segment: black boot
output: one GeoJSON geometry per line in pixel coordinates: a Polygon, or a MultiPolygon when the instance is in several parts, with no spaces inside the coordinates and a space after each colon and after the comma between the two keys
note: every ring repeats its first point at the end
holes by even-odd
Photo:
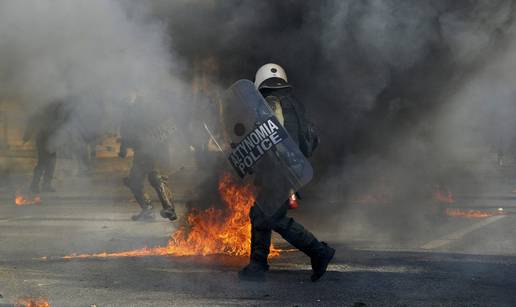
{"type": "Polygon", "coordinates": [[[260,281],[265,281],[265,273],[269,270],[269,266],[267,260],[269,254],[271,241],[271,229],[264,226],[266,225],[260,225],[260,216],[257,216],[256,212],[256,208],[253,207],[250,213],[252,225],[251,234],[251,248],[250,263],[239,272],[239,277],[241,280],[260,281]],[[263,227],[258,229],[261,226],[263,227]]]}
{"type": "Polygon", "coordinates": [[[171,193],[168,187],[166,182],[168,178],[164,176],[159,175],[156,171],[150,172],[148,178],[151,185],[155,190],[159,198],[163,208],[160,212],[160,214],[163,218],[167,218],[171,221],[177,220],[177,217],[174,206],[171,200],[171,193]]]}
{"type": "Polygon", "coordinates": [[[172,206],[171,208],[167,208],[163,209],[160,211],[160,215],[164,218],[168,219],[171,221],[173,221],[177,219],[177,214],[176,216],[175,210],[172,206]]]}
{"type": "Polygon", "coordinates": [[[313,273],[310,279],[315,282],[323,276],[327,269],[328,264],[334,256],[335,250],[327,245],[326,243],[318,241],[315,236],[298,223],[291,218],[285,217],[276,223],[274,230],[278,232],[286,241],[310,257],[312,266],[313,273]]]}
{"type": "Polygon", "coordinates": [[[311,263],[313,273],[311,277],[312,282],[319,280],[325,273],[327,269],[329,263],[333,258],[335,253],[335,249],[331,248],[324,242],[317,242],[317,246],[312,249],[310,253],[311,263]]]}
{"type": "Polygon", "coordinates": [[[252,261],[249,264],[239,271],[238,275],[240,280],[253,281],[265,281],[265,273],[268,271],[269,265],[252,261]]]}
{"type": "Polygon", "coordinates": [[[131,219],[134,221],[150,221],[155,219],[153,209],[152,211],[153,207],[151,204],[151,200],[143,193],[135,193],[134,195],[136,200],[140,206],[142,211],[138,214],[132,216],[131,219]]]}

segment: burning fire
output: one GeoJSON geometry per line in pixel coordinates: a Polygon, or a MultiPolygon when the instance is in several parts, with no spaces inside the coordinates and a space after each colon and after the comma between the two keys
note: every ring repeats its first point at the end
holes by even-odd
{"type": "Polygon", "coordinates": [[[445,187],[444,188],[439,185],[436,185],[434,195],[434,201],[438,203],[450,204],[455,203],[455,200],[453,195],[450,190],[445,187]]]}
{"type": "Polygon", "coordinates": [[[18,298],[16,302],[15,306],[20,307],[51,307],[47,298],[18,298]]]}
{"type": "Polygon", "coordinates": [[[31,198],[27,198],[24,196],[18,191],[17,190],[15,197],[15,203],[17,206],[30,205],[39,205],[41,202],[41,197],[38,195],[36,195],[31,198]]]}
{"type": "Polygon", "coordinates": [[[475,218],[485,218],[493,216],[506,215],[507,215],[507,212],[503,211],[501,208],[496,211],[473,210],[456,209],[448,208],[447,208],[445,212],[447,216],[454,217],[475,218]]]}
{"type": "MultiPolygon", "coordinates": [[[[250,256],[251,228],[248,213],[255,200],[253,189],[250,184],[243,185],[237,184],[231,175],[225,174],[220,179],[218,189],[226,208],[222,209],[211,208],[201,211],[192,211],[188,217],[188,227],[182,227],[172,234],[167,245],[122,252],[72,255],[63,257],[63,259],[88,258],[153,256],[185,256],[223,254],[237,256],[250,256]]],[[[279,256],[279,251],[271,246],[271,256],[279,256]]]]}

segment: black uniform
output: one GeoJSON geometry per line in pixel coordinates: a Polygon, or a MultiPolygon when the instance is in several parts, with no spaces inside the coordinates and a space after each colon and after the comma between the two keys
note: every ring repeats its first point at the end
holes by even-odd
{"type": "MultiPolygon", "coordinates": [[[[312,260],[312,266],[315,272],[311,279],[314,281],[321,277],[326,270],[327,264],[334,254],[334,250],[326,245],[326,243],[318,241],[315,236],[292,218],[287,216],[288,202],[286,199],[285,202],[272,218],[267,218],[260,208],[256,205],[251,208],[250,215],[252,226],[251,249],[250,264],[240,272],[240,276],[244,278],[249,277],[262,277],[262,272],[268,270],[267,257],[268,258],[271,241],[271,231],[273,230],[278,233],[289,243],[309,256],[312,260]],[[324,261],[324,268],[320,267],[324,261]]],[[[284,121],[283,125],[290,135],[296,142],[299,146],[299,140],[302,136],[300,124],[300,120],[304,120],[304,109],[302,105],[293,98],[290,87],[262,89],[261,92],[274,110],[277,101],[281,105],[284,121]]],[[[273,180],[261,180],[257,177],[257,186],[275,182],[273,180]]]]}
{"type": "Polygon", "coordinates": [[[143,122],[147,121],[140,115],[143,111],[137,107],[133,107],[127,114],[120,128],[121,139],[120,157],[125,157],[128,148],[132,148],[134,152],[133,163],[128,177],[123,182],[131,191],[142,210],[140,214],[133,216],[133,220],[139,220],[152,218],[152,207],[150,198],[144,192],[144,182],[146,177],[157,194],[164,209],[161,212],[162,217],[174,220],[177,218],[171,196],[171,192],[167,184],[167,177],[160,174],[158,164],[158,156],[167,149],[157,147],[160,146],[166,147],[166,143],[148,142],[146,141],[153,136],[147,134],[152,130],[143,122]]]}
{"type": "Polygon", "coordinates": [[[30,189],[34,193],[38,193],[40,189],[40,182],[43,177],[43,191],[50,192],[54,191],[51,185],[56,165],[56,155],[58,144],[58,131],[61,129],[67,118],[67,114],[66,105],[61,101],[55,101],[47,106],[39,112],[32,116],[29,120],[23,138],[25,143],[36,133],[36,137],[37,163],[33,172],[33,177],[30,189]]]}

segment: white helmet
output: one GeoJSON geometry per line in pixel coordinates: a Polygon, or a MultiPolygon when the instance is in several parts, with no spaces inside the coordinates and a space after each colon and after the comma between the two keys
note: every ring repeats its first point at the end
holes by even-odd
{"type": "Polygon", "coordinates": [[[288,82],[287,76],[285,71],[280,65],[272,63],[268,63],[260,67],[256,74],[255,79],[254,86],[255,84],[256,89],[267,88],[280,88],[289,87],[288,82]],[[273,78],[280,79],[278,83],[268,84],[263,84],[268,80],[273,78]]]}

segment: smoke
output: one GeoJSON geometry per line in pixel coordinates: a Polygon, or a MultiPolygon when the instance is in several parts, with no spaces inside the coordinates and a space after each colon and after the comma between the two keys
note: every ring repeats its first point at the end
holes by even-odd
{"type": "MultiPolygon", "coordinates": [[[[421,209],[431,201],[435,185],[451,186],[451,190],[466,191],[472,186],[456,184],[460,178],[481,176],[463,154],[480,155],[471,148],[484,148],[514,139],[512,124],[514,95],[512,88],[514,5],[510,0],[485,1],[475,0],[417,2],[405,0],[327,1],[205,1],[173,2],[154,0],[154,14],[169,23],[168,31],[173,38],[172,49],[189,64],[208,56],[215,58],[220,66],[217,77],[222,88],[240,78],[252,79],[257,68],[266,62],[275,62],[284,66],[297,95],[307,108],[309,117],[314,121],[322,140],[320,147],[312,160],[316,170],[316,178],[308,193],[324,195],[316,210],[345,210],[351,212],[353,196],[385,189],[391,192],[395,220],[403,212],[411,211],[412,228],[421,223],[421,209]],[[338,205],[324,205],[328,200],[338,205]]],[[[368,221],[360,219],[354,224],[372,225],[386,216],[376,217],[368,221]]],[[[399,230],[405,233],[407,228],[399,226],[399,230]]]]}
{"type": "Polygon", "coordinates": [[[224,87],[238,78],[253,78],[256,69],[265,62],[274,61],[284,65],[297,94],[305,103],[323,138],[322,148],[319,154],[322,160],[342,160],[349,152],[369,148],[377,142],[388,143],[397,137],[397,129],[408,121],[417,121],[433,112],[448,100],[440,96],[447,95],[452,87],[456,89],[466,70],[471,70],[482,63],[512,23],[512,1],[435,1],[424,3],[398,0],[380,1],[326,1],[317,3],[297,1],[215,1],[171,2],[155,0],[155,14],[168,23],[174,51],[190,62],[208,56],[217,58],[221,67],[219,79],[224,87]],[[381,125],[387,125],[385,133],[377,137],[371,134],[381,125]]]}
{"type": "Polygon", "coordinates": [[[34,1],[3,1],[0,5],[0,89],[2,95],[17,98],[31,113],[56,99],[74,97],[78,106],[74,114],[89,126],[105,131],[104,122],[115,123],[122,120],[118,107],[134,92],[142,95],[149,106],[160,100],[176,112],[183,112],[193,101],[185,96],[186,86],[193,77],[198,63],[212,63],[217,69],[206,70],[217,88],[225,88],[239,78],[252,79],[257,68],[266,62],[276,62],[284,67],[299,99],[304,103],[319,132],[322,142],[313,159],[317,175],[311,190],[345,201],[354,194],[367,193],[388,182],[402,210],[415,194],[426,199],[434,184],[449,184],[454,174],[463,174],[474,170],[448,166],[461,159],[465,151],[459,149],[492,145],[505,148],[515,136],[512,124],[514,94],[512,83],[514,79],[514,5],[512,0],[474,0],[414,2],[409,0],[285,1],[226,0],[222,1],[90,1],[34,1]]]}
{"type": "Polygon", "coordinates": [[[84,2],[66,1],[3,1],[0,5],[0,35],[2,39],[0,43],[0,89],[3,96],[9,96],[23,104],[28,113],[35,113],[55,100],[65,100],[73,106],[68,123],[77,123],[79,117],[86,127],[97,127],[98,133],[105,132],[107,122],[117,122],[122,112],[118,107],[136,93],[144,97],[147,104],[151,105],[166,97],[171,109],[179,104],[183,84],[178,77],[182,67],[170,50],[170,42],[165,30],[167,25],[149,17],[148,8],[142,4],[111,0],[107,1],[93,1],[84,2]]]}

